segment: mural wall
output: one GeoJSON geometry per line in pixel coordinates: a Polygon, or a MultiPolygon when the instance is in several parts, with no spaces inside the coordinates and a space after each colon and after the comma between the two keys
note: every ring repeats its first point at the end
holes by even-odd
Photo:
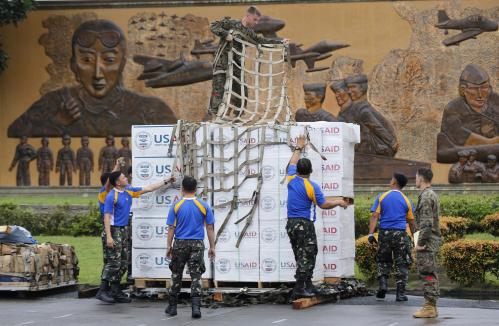
{"type": "MultiPolygon", "coordinates": [[[[291,40],[291,75],[288,92],[292,109],[309,120],[321,116],[362,124],[366,141],[358,150],[365,153],[432,163],[438,182],[497,182],[497,155],[499,151],[499,108],[495,89],[499,81],[499,34],[496,30],[499,12],[493,1],[413,1],[405,2],[262,5],[260,9],[266,17],[256,29],[262,35],[272,38],[285,37],[291,40]],[[448,130],[457,119],[470,123],[460,131],[448,130]],[[384,131],[375,126],[379,121],[384,131]]],[[[7,166],[0,173],[0,185],[26,185],[31,171],[31,184],[65,183],[98,185],[98,175],[104,170],[97,154],[106,143],[106,136],[128,136],[130,124],[173,123],[179,119],[200,121],[206,114],[211,91],[211,66],[218,39],[210,32],[209,23],[227,16],[241,18],[246,6],[218,6],[214,7],[195,7],[37,11],[17,28],[7,27],[2,29],[4,47],[11,56],[9,67],[0,77],[0,139],[4,145],[0,157],[9,162],[16,156],[9,173],[7,166]],[[69,150],[68,136],[72,137],[73,150],[69,150]],[[56,154],[62,149],[62,159],[56,154]]]]}

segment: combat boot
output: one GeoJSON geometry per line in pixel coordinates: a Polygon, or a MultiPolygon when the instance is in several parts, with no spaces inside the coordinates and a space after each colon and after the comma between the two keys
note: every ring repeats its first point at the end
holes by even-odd
{"type": "Polygon", "coordinates": [[[305,287],[305,281],[303,280],[297,280],[293,291],[293,298],[296,299],[303,298],[312,297],[315,295],[314,294],[309,292],[305,287]]]}
{"type": "Polygon", "coordinates": [[[305,282],[305,290],[314,295],[316,295],[320,294],[320,290],[313,285],[311,278],[307,278],[305,282]]]}
{"type": "Polygon", "coordinates": [[[114,300],[118,303],[129,303],[133,300],[120,290],[120,283],[119,281],[117,282],[113,282],[111,285],[111,289],[114,300]]]}
{"type": "Polygon", "coordinates": [[[107,303],[115,303],[116,301],[114,300],[110,291],[109,285],[107,281],[102,281],[101,284],[100,288],[96,295],[96,299],[100,300],[107,303]]]}
{"type": "Polygon", "coordinates": [[[201,297],[193,297],[191,298],[192,310],[192,318],[201,318],[201,309],[200,311],[201,303],[201,297]]]}
{"type": "Polygon", "coordinates": [[[398,283],[397,284],[396,301],[408,301],[408,299],[406,295],[405,294],[405,284],[404,282],[400,282],[398,283]]]}
{"type": "Polygon", "coordinates": [[[415,318],[434,318],[438,317],[438,312],[436,306],[436,302],[434,301],[429,301],[427,300],[421,309],[413,314],[414,319],[415,318]]]}
{"type": "Polygon", "coordinates": [[[177,295],[174,295],[170,294],[169,299],[169,303],[166,309],[165,308],[165,313],[171,316],[176,316],[177,314],[177,307],[178,299],[177,295]]]}
{"type": "Polygon", "coordinates": [[[384,300],[387,292],[387,276],[385,275],[383,275],[379,277],[379,288],[376,295],[377,300],[384,300]]]}

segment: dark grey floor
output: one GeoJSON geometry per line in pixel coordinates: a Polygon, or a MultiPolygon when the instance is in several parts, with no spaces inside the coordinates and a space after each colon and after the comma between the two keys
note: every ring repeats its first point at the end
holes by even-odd
{"type": "Polygon", "coordinates": [[[194,321],[190,316],[190,307],[180,306],[179,315],[175,317],[168,317],[163,313],[165,302],[155,301],[135,300],[132,304],[105,305],[94,299],[79,299],[69,296],[53,296],[43,298],[21,299],[6,298],[0,299],[0,326],[38,325],[55,326],[83,325],[142,326],[167,325],[232,325],[241,326],[286,325],[313,326],[317,325],[362,326],[458,325],[471,326],[499,325],[499,302],[491,300],[484,301],[449,299],[440,299],[440,317],[435,320],[414,320],[411,315],[422,302],[422,297],[410,297],[408,303],[395,303],[393,295],[388,297],[386,302],[377,302],[374,297],[357,298],[345,300],[335,304],[325,304],[297,311],[286,305],[260,305],[238,308],[203,309],[203,319],[194,321]]]}

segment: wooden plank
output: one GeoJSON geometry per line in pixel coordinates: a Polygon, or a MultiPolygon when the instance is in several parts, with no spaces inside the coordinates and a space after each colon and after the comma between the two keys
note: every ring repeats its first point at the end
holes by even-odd
{"type": "Polygon", "coordinates": [[[324,279],[324,283],[335,284],[339,283],[341,280],[341,278],[337,277],[325,277],[324,279]]]}
{"type": "Polygon", "coordinates": [[[296,310],[303,309],[304,309],[318,304],[322,302],[319,297],[314,297],[310,298],[301,298],[293,301],[292,304],[293,309],[298,309],[296,310]]]}

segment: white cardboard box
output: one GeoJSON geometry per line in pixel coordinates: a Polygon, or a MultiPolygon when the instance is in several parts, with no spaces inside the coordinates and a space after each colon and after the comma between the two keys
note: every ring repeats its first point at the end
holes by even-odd
{"type": "MultiPolygon", "coordinates": [[[[134,157],[167,157],[170,145],[171,142],[175,139],[172,135],[174,125],[132,125],[132,136],[131,143],[132,153],[134,157]]],[[[176,152],[175,143],[172,152],[174,156],[176,152]]]]}
{"type": "Polygon", "coordinates": [[[230,252],[221,251],[217,252],[214,264],[214,278],[218,281],[230,281],[253,282],[259,281],[259,253],[254,251],[228,251],[230,252]]]}

